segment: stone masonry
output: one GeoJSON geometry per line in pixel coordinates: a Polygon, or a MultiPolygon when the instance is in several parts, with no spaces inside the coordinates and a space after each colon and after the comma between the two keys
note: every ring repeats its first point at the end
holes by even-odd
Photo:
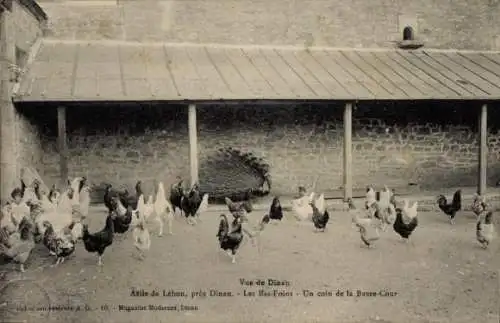
{"type": "Polygon", "coordinates": [[[11,12],[5,10],[3,24],[5,39],[2,61],[2,68],[5,73],[2,80],[9,84],[4,87],[0,98],[1,118],[1,170],[2,188],[0,192],[1,198],[5,199],[10,193],[12,187],[19,184],[18,180],[21,168],[27,166],[40,169],[42,153],[37,127],[24,116],[16,110],[11,100],[11,95],[15,79],[15,74],[12,68],[16,63],[16,47],[27,53],[36,40],[43,34],[43,25],[24,4],[14,1],[11,12]]]}
{"type": "Polygon", "coordinates": [[[179,1],[136,1],[132,0],[110,1],[85,1],[75,0],[63,1],[41,0],[41,4],[51,19],[52,36],[61,39],[114,39],[130,41],[153,41],[242,44],[257,44],[348,47],[393,47],[396,41],[401,40],[403,27],[410,26],[414,31],[415,37],[423,41],[430,48],[485,49],[500,49],[500,0],[462,0],[446,1],[424,0],[381,0],[377,1],[355,0],[346,2],[342,0],[272,0],[229,0],[219,1],[201,0],[179,1]]]}
{"type": "MultiPolygon", "coordinates": [[[[306,113],[299,115],[286,108],[225,108],[223,113],[217,108],[198,108],[198,130],[200,166],[206,156],[220,147],[232,147],[254,152],[259,157],[263,157],[270,165],[273,178],[273,194],[289,195],[296,192],[297,185],[316,186],[318,191],[337,189],[342,186],[343,123],[335,116],[329,116],[323,108],[323,116],[305,121],[306,113]]],[[[456,125],[439,125],[429,122],[391,124],[382,118],[367,117],[367,113],[358,111],[354,116],[353,143],[353,187],[361,188],[370,183],[378,185],[387,184],[392,187],[402,187],[415,183],[427,188],[475,186],[477,182],[478,148],[478,137],[472,127],[456,125]]],[[[89,129],[87,124],[96,123],[95,119],[84,125],[71,122],[69,141],[70,158],[69,165],[70,176],[86,176],[95,184],[105,181],[133,186],[136,180],[142,179],[149,188],[154,178],[163,180],[169,186],[178,175],[189,178],[189,153],[186,114],[165,112],[163,116],[141,114],[138,118],[150,124],[149,129],[143,129],[133,119],[118,121],[123,125],[114,130],[111,124],[102,127],[89,129]],[[154,119],[165,120],[163,125],[153,126],[154,119]]],[[[500,132],[491,129],[488,141],[489,150],[488,167],[489,185],[494,184],[500,175],[500,132]]],[[[55,137],[44,140],[44,161],[45,177],[49,184],[58,182],[59,168],[55,137]]],[[[332,109],[337,115],[342,108],[332,109]]]]}

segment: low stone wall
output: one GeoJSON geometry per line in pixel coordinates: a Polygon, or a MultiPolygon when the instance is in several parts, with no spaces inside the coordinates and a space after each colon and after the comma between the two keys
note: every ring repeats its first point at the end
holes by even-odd
{"type": "MultiPolygon", "coordinates": [[[[263,158],[270,164],[273,178],[273,194],[288,195],[295,193],[298,185],[314,186],[316,191],[337,189],[342,186],[343,122],[337,117],[343,113],[340,107],[281,108],[277,107],[261,108],[240,107],[236,108],[200,108],[198,112],[200,166],[209,154],[221,147],[232,147],[250,151],[263,158]]],[[[388,117],[375,117],[368,106],[354,111],[353,150],[353,182],[355,187],[363,187],[368,184],[402,187],[415,182],[423,188],[442,187],[475,186],[477,181],[478,140],[477,131],[473,126],[414,121],[406,124],[401,121],[396,122],[388,117]]],[[[117,184],[125,184],[132,188],[136,180],[142,179],[149,190],[154,178],[161,179],[168,185],[174,181],[176,176],[189,177],[189,149],[187,129],[187,109],[175,110],[165,108],[162,112],[126,112],[91,117],[84,123],[81,115],[71,117],[68,125],[70,158],[69,163],[70,176],[86,175],[94,183],[105,181],[117,184]],[[110,119],[113,115],[118,118],[112,125],[110,119]],[[143,127],[140,123],[147,124],[149,128],[143,127]]],[[[494,185],[500,175],[500,133],[492,128],[489,135],[488,174],[489,185],[494,185]]],[[[55,137],[44,139],[43,158],[46,180],[51,183],[58,182],[59,168],[55,137]]],[[[407,114],[423,111],[421,107],[402,111],[407,114]]]]}

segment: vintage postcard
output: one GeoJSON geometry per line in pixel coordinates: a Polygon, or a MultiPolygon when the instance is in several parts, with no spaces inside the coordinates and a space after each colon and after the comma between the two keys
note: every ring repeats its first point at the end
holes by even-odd
{"type": "Polygon", "coordinates": [[[500,196],[500,4],[499,0],[453,1],[224,0],[0,0],[0,182],[0,323],[34,322],[269,323],[287,322],[500,323],[500,252],[498,235],[500,196]]]}

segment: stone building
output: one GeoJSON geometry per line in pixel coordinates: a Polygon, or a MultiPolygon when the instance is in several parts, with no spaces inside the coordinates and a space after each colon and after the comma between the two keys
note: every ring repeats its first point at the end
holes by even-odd
{"type": "Polygon", "coordinates": [[[197,177],[203,171],[203,159],[218,148],[228,146],[250,150],[270,163],[275,194],[292,194],[300,183],[323,191],[344,188],[346,196],[370,183],[400,188],[415,183],[426,187],[479,186],[496,183],[499,174],[500,137],[494,117],[500,96],[500,21],[500,2],[490,0],[441,2],[427,0],[411,1],[312,1],[199,1],[39,1],[50,18],[45,38],[32,47],[32,60],[12,94],[18,110],[42,127],[17,127],[18,138],[35,148],[17,152],[20,162],[37,167],[50,184],[66,176],[85,175],[94,181],[132,184],[135,180],[160,178],[170,184],[177,175],[197,177]],[[479,111],[486,111],[486,104],[489,108],[489,133],[485,128],[486,114],[482,115],[482,133],[478,126],[479,111]],[[66,132],[57,140],[57,117],[66,132]],[[43,134],[38,142],[35,130],[43,134]]]}

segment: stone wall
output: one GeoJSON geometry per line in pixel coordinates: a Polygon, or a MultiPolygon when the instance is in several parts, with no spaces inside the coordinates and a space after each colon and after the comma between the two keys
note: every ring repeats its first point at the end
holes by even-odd
{"type": "Polygon", "coordinates": [[[298,1],[282,0],[235,0],[213,1],[208,0],[172,1],[85,1],[75,0],[63,1],[41,0],[41,5],[49,14],[54,37],[64,39],[115,39],[135,41],[159,41],[246,44],[309,45],[344,47],[392,47],[395,41],[401,40],[403,28],[408,25],[414,29],[415,36],[424,41],[427,47],[442,48],[500,49],[500,0],[462,0],[446,1],[424,0],[383,0],[375,1],[355,0],[347,2],[340,0],[302,0],[298,1]]]}
{"type": "MultiPolygon", "coordinates": [[[[424,104],[414,106],[373,104],[360,105],[353,113],[353,173],[354,186],[360,188],[370,183],[400,188],[414,182],[425,188],[468,186],[475,186],[477,182],[478,139],[476,125],[478,109],[471,105],[459,107],[424,104]]],[[[342,186],[343,128],[341,118],[343,111],[341,106],[265,107],[210,107],[198,108],[199,142],[200,165],[207,155],[219,148],[230,146],[253,152],[265,159],[271,166],[275,194],[295,194],[297,185],[316,186],[318,190],[333,190],[342,186]]],[[[167,107],[127,107],[113,108],[72,108],[68,110],[68,119],[70,159],[69,166],[71,176],[85,175],[96,184],[105,181],[132,186],[137,179],[143,179],[149,187],[155,177],[171,184],[177,175],[189,178],[189,153],[187,127],[187,108],[167,107]]],[[[500,135],[495,124],[499,114],[491,106],[489,116],[490,124],[488,169],[489,184],[493,185],[500,177],[500,135]]],[[[43,147],[46,179],[50,183],[58,182],[59,170],[55,138],[53,129],[47,136],[43,147]]]]}
{"type": "Polygon", "coordinates": [[[11,101],[12,91],[16,80],[14,71],[11,67],[16,64],[16,47],[28,54],[36,39],[43,35],[43,23],[24,5],[14,0],[12,10],[4,12],[4,21],[2,25],[6,41],[3,45],[4,49],[0,55],[2,71],[7,72],[1,77],[5,82],[0,93],[1,123],[1,172],[0,176],[2,181],[0,196],[2,200],[8,197],[14,185],[19,185],[19,178],[22,167],[27,166],[35,168],[42,172],[42,150],[38,127],[24,115],[20,113],[15,108],[11,101]]]}

